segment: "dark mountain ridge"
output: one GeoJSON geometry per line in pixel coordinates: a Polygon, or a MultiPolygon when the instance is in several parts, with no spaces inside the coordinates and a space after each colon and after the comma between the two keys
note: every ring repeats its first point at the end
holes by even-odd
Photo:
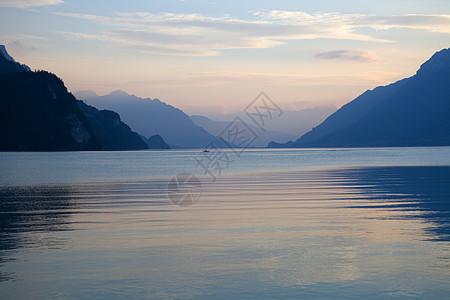
{"type": "Polygon", "coordinates": [[[272,143],[268,146],[277,147],[381,147],[404,146],[431,146],[450,145],[450,49],[443,49],[432,56],[428,61],[423,64],[414,76],[383,87],[378,87],[371,91],[367,91],[334,113],[318,126],[295,141],[284,144],[272,143]]]}
{"type": "Polygon", "coordinates": [[[106,110],[98,110],[94,107],[90,106],[79,100],[77,100],[78,108],[84,113],[92,127],[94,133],[100,140],[102,145],[101,150],[139,150],[148,149],[147,145],[139,135],[131,130],[128,125],[122,122],[119,115],[115,112],[106,110]]]}
{"type": "MultiPolygon", "coordinates": [[[[117,113],[110,111],[100,111],[77,100],[67,89],[62,80],[55,75],[45,71],[31,72],[30,68],[15,61],[7,52],[4,46],[0,46],[0,151],[69,151],[92,150],[134,150],[149,149],[147,143],[136,133],[123,123],[117,113]]],[[[166,149],[167,145],[159,138],[153,140],[152,148],[159,148],[166,149]]]]}
{"type": "Polygon", "coordinates": [[[80,111],[74,98],[67,90],[62,81],[53,74],[44,71],[34,72],[27,72],[23,71],[0,74],[0,150],[5,151],[23,150],[28,151],[56,151],[101,150],[101,142],[95,135],[85,115],[80,111]]]}
{"type": "Polygon", "coordinates": [[[0,73],[18,72],[25,71],[31,71],[31,69],[27,66],[23,64],[21,64],[15,61],[8,53],[4,45],[0,45],[0,73]]]}

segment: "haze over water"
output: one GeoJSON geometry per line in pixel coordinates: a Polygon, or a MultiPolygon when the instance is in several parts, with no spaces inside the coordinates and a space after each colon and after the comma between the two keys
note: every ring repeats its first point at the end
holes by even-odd
{"type": "Polygon", "coordinates": [[[450,229],[450,147],[430,148],[394,148],[307,150],[251,150],[245,152],[214,182],[197,167],[194,158],[200,151],[19,153],[0,153],[1,178],[0,201],[0,295],[4,298],[190,298],[200,299],[223,298],[405,298],[445,299],[450,291],[449,239],[450,229]],[[167,185],[172,176],[184,171],[198,175],[202,183],[202,196],[195,205],[188,207],[173,206],[167,198],[167,185]]]}

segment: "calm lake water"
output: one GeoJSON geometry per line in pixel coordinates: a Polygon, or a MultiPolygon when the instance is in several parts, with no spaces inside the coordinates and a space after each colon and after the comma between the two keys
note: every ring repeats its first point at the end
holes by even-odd
{"type": "Polygon", "coordinates": [[[425,148],[313,149],[281,150],[246,150],[238,156],[231,150],[221,153],[221,172],[212,166],[206,171],[202,166],[211,159],[198,151],[74,152],[32,153],[0,153],[0,299],[101,299],[122,298],[211,299],[256,298],[381,299],[390,298],[447,299],[450,292],[450,147],[425,148]],[[172,205],[167,195],[167,186],[173,176],[180,173],[194,174],[201,180],[201,197],[190,207],[172,205]]]}

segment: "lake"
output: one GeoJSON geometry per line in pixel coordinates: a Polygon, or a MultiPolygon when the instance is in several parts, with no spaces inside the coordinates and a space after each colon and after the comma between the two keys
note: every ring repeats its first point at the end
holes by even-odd
{"type": "Polygon", "coordinates": [[[56,152],[0,153],[0,299],[83,299],[87,298],[226,299],[235,298],[382,299],[389,298],[448,299],[450,289],[450,147],[409,148],[323,149],[248,149],[239,153],[224,149],[217,153],[205,153],[195,150],[105,152],[56,152]],[[174,205],[172,185],[175,176],[182,173],[199,180],[178,192],[195,200],[193,205],[174,205]]]}

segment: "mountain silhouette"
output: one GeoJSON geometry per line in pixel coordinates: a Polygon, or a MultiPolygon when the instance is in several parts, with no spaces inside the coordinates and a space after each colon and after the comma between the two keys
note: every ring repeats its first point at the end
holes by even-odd
{"type": "Polygon", "coordinates": [[[0,45],[0,73],[18,72],[25,71],[31,71],[31,69],[27,66],[19,63],[14,60],[8,53],[4,45],[0,45]]]}
{"type": "Polygon", "coordinates": [[[117,90],[107,95],[85,99],[87,103],[99,108],[112,110],[118,112],[124,121],[135,131],[144,136],[152,136],[158,134],[164,138],[165,142],[173,148],[204,148],[213,141],[217,147],[221,147],[226,146],[220,139],[214,136],[201,127],[197,125],[181,110],[165,103],[158,99],[142,98],[132,95],[120,90],[117,90]]]}
{"type": "Polygon", "coordinates": [[[97,97],[99,96],[98,94],[91,90],[79,90],[81,91],[74,92],[73,95],[74,95],[76,99],[85,99],[97,97]]]}
{"type": "Polygon", "coordinates": [[[101,142],[101,150],[139,150],[148,149],[147,145],[141,137],[130,129],[129,126],[122,122],[119,115],[115,112],[107,110],[99,110],[94,107],[90,106],[79,100],[76,100],[79,108],[86,116],[92,128],[94,134],[98,137],[101,142]]]}
{"type": "MultiPolygon", "coordinates": [[[[250,128],[258,137],[251,145],[255,147],[265,147],[270,141],[283,141],[294,138],[300,134],[304,134],[317,125],[321,123],[324,119],[337,110],[335,106],[331,105],[329,106],[318,106],[310,108],[306,108],[301,110],[284,110],[280,117],[271,119],[268,123],[264,131],[250,121],[246,122],[250,128]]],[[[197,115],[189,116],[195,123],[202,127],[212,134],[217,136],[229,125],[231,121],[237,117],[246,120],[246,115],[242,112],[227,114],[217,114],[212,117],[208,117],[197,115]]]]}
{"type": "Polygon", "coordinates": [[[146,143],[149,149],[170,149],[170,146],[166,144],[166,143],[160,135],[154,135],[147,138],[143,136],[141,136],[142,140],[146,143]]]}
{"type": "MultiPolygon", "coordinates": [[[[33,72],[26,66],[16,62],[7,52],[4,46],[0,46],[0,151],[68,151],[91,150],[132,150],[149,149],[145,141],[120,120],[120,116],[116,113],[111,111],[100,111],[77,100],[67,89],[62,80],[55,75],[45,71],[33,72]]],[[[153,147],[158,147],[159,140],[153,147]]]]}
{"type": "Polygon", "coordinates": [[[42,71],[38,72],[15,72],[0,74],[0,151],[14,151],[18,150],[31,151],[59,151],[82,150],[101,150],[101,143],[95,135],[86,117],[78,108],[75,98],[69,93],[60,79],[51,73],[42,71]]]}
{"type": "MultiPolygon", "coordinates": [[[[267,143],[275,139],[278,140],[285,140],[294,137],[296,137],[291,134],[268,130],[263,131],[258,127],[249,123],[247,124],[252,131],[256,133],[258,137],[252,144],[253,147],[266,147],[267,143]]],[[[219,136],[232,121],[233,119],[228,120],[230,121],[219,121],[213,120],[207,117],[198,115],[192,115],[190,117],[194,123],[200,126],[206,130],[210,133],[215,136],[219,136]]]]}
{"type": "Polygon", "coordinates": [[[415,75],[392,84],[367,91],[334,113],[318,126],[295,141],[283,144],[271,143],[268,147],[367,147],[416,146],[431,146],[450,145],[450,49],[444,49],[434,54],[427,62],[422,65],[415,75]]]}

